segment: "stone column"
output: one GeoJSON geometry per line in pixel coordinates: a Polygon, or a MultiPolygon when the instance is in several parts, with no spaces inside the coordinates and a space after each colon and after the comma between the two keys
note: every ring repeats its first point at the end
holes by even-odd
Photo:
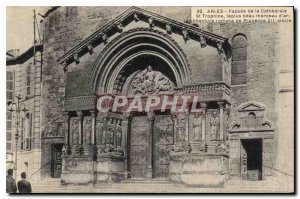
{"type": "Polygon", "coordinates": [[[68,112],[64,112],[65,126],[66,127],[65,130],[65,145],[70,146],[70,117],[68,112]]]}
{"type": "Polygon", "coordinates": [[[129,169],[128,164],[128,140],[127,142],[129,123],[129,118],[130,114],[126,114],[126,115],[124,114],[125,117],[123,119],[121,124],[122,128],[122,140],[121,145],[124,152],[125,161],[124,165],[125,163],[125,178],[128,178],[128,167],[129,169]]]}
{"type": "Polygon", "coordinates": [[[220,113],[219,117],[220,121],[219,124],[220,122],[219,128],[220,126],[219,133],[219,137],[220,135],[219,139],[222,140],[224,140],[224,102],[218,102],[219,107],[220,111],[220,113]]]}
{"type": "Polygon", "coordinates": [[[78,118],[79,122],[78,128],[79,132],[79,135],[78,142],[81,147],[83,144],[83,132],[82,134],[83,130],[83,123],[82,125],[83,117],[83,112],[81,111],[77,111],[78,118]]]}
{"type": "Polygon", "coordinates": [[[91,144],[93,147],[96,142],[96,111],[94,110],[90,110],[90,111],[92,118],[92,125],[91,140],[91,144]]]}
{"type": "Polygon", "coordinates": [[[115,118],[113,120],[113,127],[114,125],[113,130],[113,147],[116,148],[117,146],[117,123],[119,119],[115,118]]]}
{"type": "Polygon", "coordinates": [[[189,142],[189,112],[188,108],[185,112],[185,140],[188,144],[189,142]]]}
{"type": "Polygon", "coordinates": [[[103,116],[103,121],[102,119],[103,123],[103,127],[102,130],[103,128],[102,133],[102,145],[105,149],[106,145],[106,138],[107,124],[107,117],[105,116],[103,116]]]}
{"type": "Polygon", "coordinates": [[[153,139],[153,127],[155,116],[156,115],[152,112],[148,112],[147,115],[149,122],[149,137],[150,135],[149,140],[150,153],[149,155],[150,159],[148,167],[147,176],[148,178],[152,178],[153,176],[153,145],[152,147],[153,139]]]}
{"type": "Polygon", "coordinates": [[[201,126],[201,137],[204,142],[206,139],[206,114],[207,104],[205,103],[201,103],[202,111],[202,115],[201,119],[202,117],[201,126]]]}
{"type": "Polygon", "coordinates": [[[174,138],[173,139],[174,145],[178,144],[177,143],[177,135],[178,137],[177,132],[177,115],[176,114],[172,112],[171,115],[173,123],[174,138]]]}

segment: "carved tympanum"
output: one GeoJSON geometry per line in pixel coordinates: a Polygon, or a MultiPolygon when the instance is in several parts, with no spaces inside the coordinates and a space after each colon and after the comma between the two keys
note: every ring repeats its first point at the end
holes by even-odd
{"type": "Polygon", "coordinates": [[[165,92],[172,91],[174,86],[172,82],[164,75],[160,72],[158,71],[154,71],[151,66],[149,66],[144,70],[138,73],[134,78],[131,85],[131,93],[134,94],[151,94],[165,92]]]}

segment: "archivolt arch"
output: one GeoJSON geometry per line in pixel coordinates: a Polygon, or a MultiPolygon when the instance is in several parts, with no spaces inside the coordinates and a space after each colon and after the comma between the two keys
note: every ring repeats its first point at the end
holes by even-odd
{"type": "Polygon", "coordinates": [[[136,28],[123,33],[118,36],[109,43],[102,52],[95,63],[91,72],[89,82],[89,87],[90,93],[102,94],[107,93],[113,94],[114,85],[117,80],[119,75],[127,64],[130,64],[130,61],[138,57],[149,55],[154,56],[160,59],[169,66],[174,76],[176,87],[181,87],[190,83],[190,77],[189,65],[185,54],[179,46],[170,36],[159,31],[145,28],[136,28]]]}

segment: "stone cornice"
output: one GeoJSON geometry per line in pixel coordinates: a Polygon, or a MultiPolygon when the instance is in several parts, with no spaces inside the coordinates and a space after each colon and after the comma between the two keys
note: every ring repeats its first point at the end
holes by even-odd
{"type": "Polygon", "coordinates": [[[58,59],[57,61],[65,67],[69,64],[75,61],[77,62],[80,57],[93,49],[93,47],[101,43],[106,44],[108,38],[118,32],[120,32],[124,29],[122,24],[125,20],[128,21],[139,20],[144,21],[149,24],[150,28],[154,28],[156,26],[162,27],[166,30],[168,34],[174,33],[183,35],[184,39],[192,39],[200,42],[199,46],[204,47],[206,44],[203,46],[203,39],[207,40],[207,44],[216,48],[220,54],[225,51],[228,46],[228,39],[213,33],[208,32],[190,24],[180,22],[151,12],[140,8],[134,7],[130,7],[130,8],[108,23],[88,37],[58,59]]]}

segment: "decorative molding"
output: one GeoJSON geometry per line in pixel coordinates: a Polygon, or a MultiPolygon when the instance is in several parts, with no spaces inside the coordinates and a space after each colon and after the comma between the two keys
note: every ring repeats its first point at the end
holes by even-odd
{"type": "Polygon", "coordinates": [[[64,111],[74,111],[87,110],[91,110],[96,108],[97,97],[94,95],[90,95],[92,96],[83,96],[73,97],[65,98],[64,109],[64,111]]]}
{"type": "MultiPolygon", "coordinates": [[[[99,59],[104,59],[103,57],[106,52],[107,54],[108,49],[116,43],[117,43],[125,37],[131,34],[141,32],[146,32],[158,34],[158,36],[162,36],[163,38],[167,38],[175,47],[180,53],[188,71],[186,71],[190,74],[191,73],[190,68],[190,64],[189,64],[187,56],[178,43],[170,36],[160,31],[148,28],[136,28],[123,32],[108,43],[105,47],[101,52],[98,57],[98,59],[95,63],[97,64],[99,59]]],[[[89,75],[90,79],[88,81],[88,87],[90,88],[94,79],[93,73],[94,75],[96,68],[97,70],[97,65],[94,65],[94,66],[89,75]]],[[[96,91],[90,90],[87,92],[92,93],[96,91]]]]}
{"type": "Polygon", "coordinates": [[[142,20],[149,24],[151,30],[153,28],[156,21],[163,25],[163,29],[164,27],[170,35],[170,30],[167,30],[166,24],[169,24],[169,27],[172,27],[172,32],[185,35],[194,40],[199,40],[199,36],[202,36],[206,38],[206,41],[210,40],[209,46],[210,45],[218,48],[218,52],[221,53],[223,48],[229,45],[223,45],[224,43],[228,43],[228,39],[213,33],[203,30],[198,27],[194,26],[190,24],[179,22],[174,20],[151,12],[140,8],[132,7],[127,10],[95,32],[77,45],[57,60],[61,64],[66,63],[70,64],[74,60],[70,60],[75,53],[81,56],[86,53],[84,51],[90,43],[94,43],[101,38],[102,42],[106,43],[109,36],[113,35],[120,31],[120,27],[115,28],[116,26],[115,24],[121,23],[126,20],[133,20],[137,21],[142,20]],[[182,32],[184,29],[184,33],[182,32]]]}
{"type": "Polygon", "coordinates": [[[246,112],[253,111],[264,111],[265,109],[263,105],[256,102],[247,102],[242,104],[238,107],[238,111],[240,112],[243,112],[248,111],[246,112]]]}

